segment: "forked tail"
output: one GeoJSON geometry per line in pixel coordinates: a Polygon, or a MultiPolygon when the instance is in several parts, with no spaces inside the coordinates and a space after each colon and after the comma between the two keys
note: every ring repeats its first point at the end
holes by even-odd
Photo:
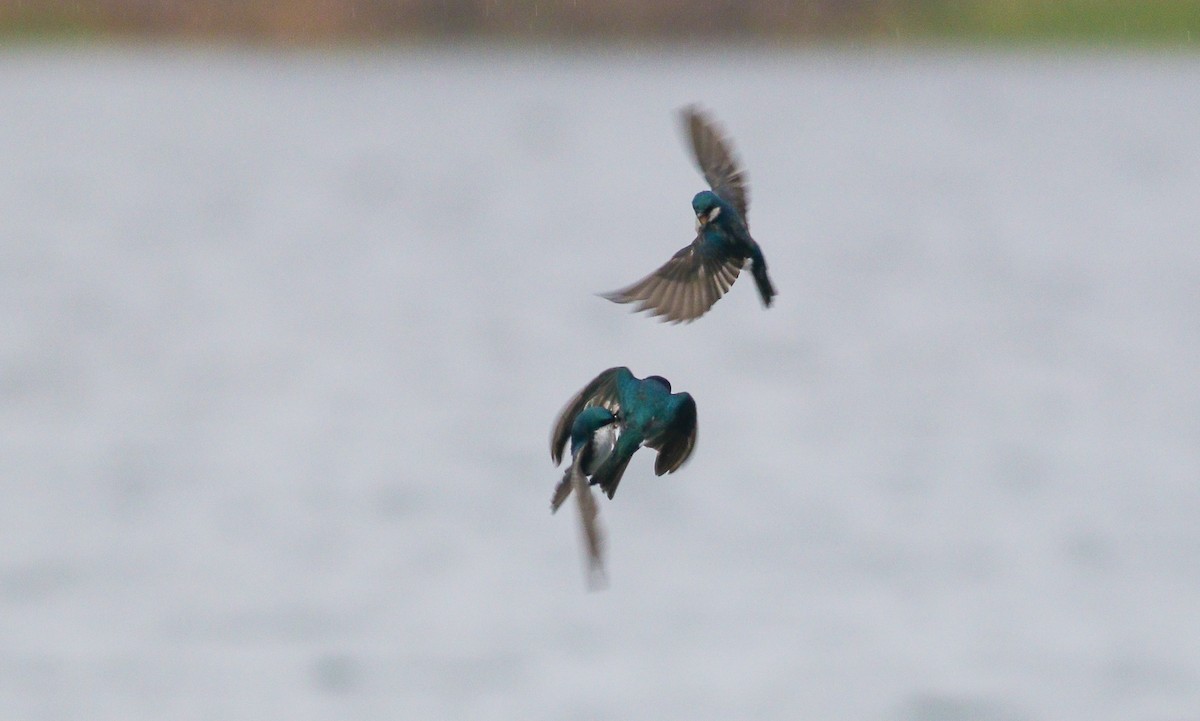
{"type": "Polygon", "coordinates": [[[761,297],[764,306],[770,307],[776,292],[768,276],[766,263],[760,251],[756,248],[752,258],[752,274],[761,297]]]}

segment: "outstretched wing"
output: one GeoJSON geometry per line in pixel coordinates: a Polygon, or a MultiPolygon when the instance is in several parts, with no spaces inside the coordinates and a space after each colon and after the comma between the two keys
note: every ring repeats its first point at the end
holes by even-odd
{"type": "Polygon", "coordinates": [[[658,451],[655,463],[655,473],[660,476],[666,473],[672,473],[684,464],[693,452],[698,436],[697,412],[695,401],[689,393],[678,393],[671,398],[675,407],[672,420],[665,429],[654,437],[646,440],[645,445],[658,451]]]}
{"type": "Polygon", "coordinates": [[[745,172],[731,150],[719,126],[694,104],[683,109],[681,113],[695,161],[713,191],[724,200],[732,204],[747,224],[748,194],[748,183],[745,172]]]}
{"type": "Polygon", "coordinates": [[[567,444],[575,417],[587,406],[602,406],[616,414],[620,407],[617,390],[619,378],[624,374],[633,377],[627,367],[615,367],[603,371],[574,396],[568,402],[560,413],[551,434],[550,443],[551,458],[556,466],[560,464],[567,444]]]}
{"type": "Polygon", "coordinates": [[[705,248],[703,237],[698,237],[694,242],[678,251],[668,262],[646,277],[627,287],[601,296],[617,303],[636,303],[635,311],[649,310],[653,316],[663,316],[669,323],[690,322],[706,313],[730,288],[738,277],[744,261],[742,257],[731,257],[726,253],[714,252],[705,248]]]}

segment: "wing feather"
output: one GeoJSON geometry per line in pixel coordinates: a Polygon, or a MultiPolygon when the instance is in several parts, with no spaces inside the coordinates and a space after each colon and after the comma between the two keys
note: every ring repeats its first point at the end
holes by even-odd
{"type": "Polygon", "coordinates": [[[624,288],[601,295],[615,303],[635,303],[635,312],[648,311],[654,316],[664,316],[668,323],[691,322],[705,313],[727,292],[740,272],[743,260],[704,252],[699,236],[693,243],[677,252],[668,262],[646,277],[624,288]]]}
{"type": "Polygon", "coordinates": [[[676,411],[670,425],[652,439],[646,440],[645,445],[658,451],[658,455],[655,462],[655,474],[660,475],[674,472],[687,461],[694,449],[698,435],[698,429],[696,405],[691,395],[687,393],[681,393],[673,396],[678,399],[676,411]]]}
{"type": "Polygon", "coordinates": [[[572,425],[578,413],[588,406],[603,406],[615,414],[619,412],[620,406],[617,389],[618,381],[622,373],[632,375],[627,367],[613,367],[602,372],[569,400],[560,413],[551,434],[550,441],[551,458],[556,466],[560,464],[569,439],[572,425]]]}
{"type": "Polygon", "coordinates": [[[732,204],[747,224],[748,196],[748,180],[720,126],[701,109],[693,105],[683,109],[681,113],[695,161],[713,191],[724,200],[732,204]]]}

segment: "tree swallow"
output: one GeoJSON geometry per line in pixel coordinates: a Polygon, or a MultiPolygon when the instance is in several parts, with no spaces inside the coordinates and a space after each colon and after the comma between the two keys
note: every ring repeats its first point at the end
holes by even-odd
{"type": "Polygon", "coordinates": [[[602,295],[609,300],[620,303],[637,303],[635,311],[647,310],[671,323],[690,322],[707,312],[730,288],[748,260],[764,306],[769,307],[776,292],[768,278],[766,263],[759,246],[749,233],[747,219],[748,193],[746,175],[733,155],[718,126],[695,106],[689,106],[680,113],[689,138],[694,159],[711,189],[697,193],[692,201],[697,227],[697,237],[656,271],[628,287],[602,295]]]}
{"type": "Polygon", "coordinates": [[[574,490],[577,499],[588,557],[588,585],[593,588],[603,583],[603,534],[597,522],[598,511],[588,483],[598,485],[611,499],[633,454],[643,445],[659,451],[654,468],[657,475],[674,472],[686,462],[694,449],[697,437],[697,415],[695,402],[689,393],[672,393],[670,382],[658,375],[639,380],[625,367],[613,367],[601,373],[571,399],[560,413],[551,434],[550,445],[551,457],[556,466],[560,464],[569,439],[572,459],[551,500],[551,509],[554,513],[574,490]]]}
{"type": "MultiPolygon", "coordinates": [[[[697,413],[694,399],[686,392],[672,393],[670,382],[657,375],[638,380],[627,367],[615,367],[602,372],[570,400],[559,415],[551,436],[551,457],[556,465],[560,464],[567,441],[571,440],[575,464],[611,499],[632,456],[643,445],[658,451],[655,466],[656,476],[673,472],[684,464],[693,451],[697,438],[697,413]],[[616,438],[611,450],[600,458],[600,450],[607,446],[607,439],[598,440],[597,436],[608,426],[600,424],[607,418],[601,411],[606,411],[613,416],[616,429],[616,438]],[[589,459],[594,464],[589,473],[585,467],[589,459]]],[[[556,489],[555,498],[559,505],[569,492],[556,489]]]]}

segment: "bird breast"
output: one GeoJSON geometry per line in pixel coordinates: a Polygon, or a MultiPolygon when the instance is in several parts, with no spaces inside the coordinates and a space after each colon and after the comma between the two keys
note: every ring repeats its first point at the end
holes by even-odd
{"type": "Polygon", "coordinates": [[[593,433],[587,449],[588,452],[584,460],[583,471],[585,475],[591,476],[608,457],[612,452],[619,434],[615,422],[602,427],[593,433]]]}

